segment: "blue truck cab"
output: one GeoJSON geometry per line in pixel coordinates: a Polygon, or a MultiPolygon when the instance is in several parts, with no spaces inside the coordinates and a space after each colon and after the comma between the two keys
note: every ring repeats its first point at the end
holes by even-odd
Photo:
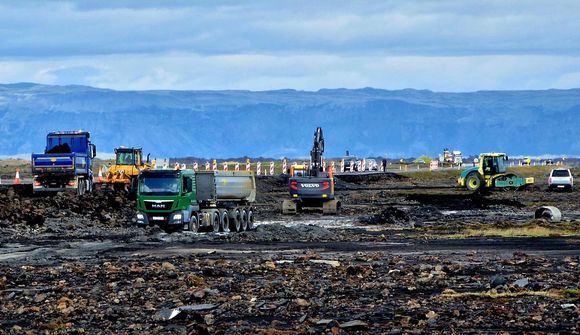
{"type": "Polygon", "coordinates": [[[85,131],[60,131],[58,132],[52,132],[47,135],[46,146],[43,154],[32,154],[31,158],[33,179],[33,189],[34,193],[41,192],[75,191],[80,195],[92,191],[93,187],[92,161],[96,154],[96,146],[90,142],[90,133],[85,131]]]}

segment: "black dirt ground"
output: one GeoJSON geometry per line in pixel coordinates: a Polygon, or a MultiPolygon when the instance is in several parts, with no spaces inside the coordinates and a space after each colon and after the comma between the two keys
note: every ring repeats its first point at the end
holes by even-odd
{"type": "Polygon", "coordinates": [[[124,195],[100,190],[82,197],[64,193],[49,197],[33,197],[28,187],[0,188],[0,334],[109,334],[113,333],[182,334],[290,334],[511,333],[578,333],[580,320],[580,241],[577,236],[452,238],[467,227],[508,227],[538,223],[532,218],[535,207],[552,204],[562,209],[565,227],[578,230],[580,215],[580,192],[546,192],[543,185],[519,192],[495,192],[483,198],[452,187],[448,179],[419,181],[393,174],[369,176],[348,176],[337,180],[337,193],[345,208],[339,216],[328,217],[316,212],[289,217],[280,215],[280,202],[286,195],[284,177],[258,178],[257,229],[241,233],[166,233],[156,227],[138,228],[133,225],[134,202],[124,195]]]}

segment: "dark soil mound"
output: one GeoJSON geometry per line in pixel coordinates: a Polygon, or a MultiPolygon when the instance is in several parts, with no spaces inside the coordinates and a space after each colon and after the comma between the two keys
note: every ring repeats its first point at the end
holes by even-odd
{"type": "Polygon", "coordinates": [[[410,216],[405,212],[394,207],[387,207],[380,212],[371,216],[361,218],[361,222],[368,224],[378,225],[393,224],[407,224],[411,222],[410,216]]]}

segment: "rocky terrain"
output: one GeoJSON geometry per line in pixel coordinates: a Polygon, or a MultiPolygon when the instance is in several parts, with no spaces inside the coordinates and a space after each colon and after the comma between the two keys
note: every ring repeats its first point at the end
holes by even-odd
{"type": "Polygon", "coordinates": [[[175,334],[291,334],[505,333],[580,333],[580,238],[580,192],[546,192],[541,185],[519,192],[495,192],[482,198],[454,188],[450,177],[422,181],[393,174],[341,177],[335,186],[344,206],[340,216],[330,217],[314,212],[289,217],[280,215],[279,202],[286,194],[283,177],[258,179],[257,229],[240,233],[166,233],[156,227],[138,228],[133,225],[134,203],[123,194],[100,191],[79,198],[69,194],[34,198],[26,186],[0,189],[0,334],[162,333],[175,334]],[[532,218],[535,207],[552,204],[562,210],[563,222],[552,223],[532,218]]]}

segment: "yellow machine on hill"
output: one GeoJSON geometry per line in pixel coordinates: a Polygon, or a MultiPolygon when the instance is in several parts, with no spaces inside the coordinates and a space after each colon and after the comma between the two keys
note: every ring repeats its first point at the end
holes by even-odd
{"type": "Polygon", "coordinates": [[[137,178],[142,170],[148,170],[152,167],[149,161],[149,154],[145,162],[143,160],[141,148],[130,148],[120,147],[115,149],[116,158],[114,164],[108,168],[108,170],[102,182],[103,184],[112,185],[115,190],[126,190],[133,193],[136,189],[137,183],[137,178]]]}
{"type": "Polygon", "coordinates": [[[492,189],[491,188],[508,190],[509,189],[517,189],[534,183],[534,177],[522,177],[507,171],[508,163],[508,156],[504,153],[482,153],[479,157],[479,166],[466,169],[462,171],[458,179],[458,185],[465,188],[470,191],[475,192],[492,189]]]}

